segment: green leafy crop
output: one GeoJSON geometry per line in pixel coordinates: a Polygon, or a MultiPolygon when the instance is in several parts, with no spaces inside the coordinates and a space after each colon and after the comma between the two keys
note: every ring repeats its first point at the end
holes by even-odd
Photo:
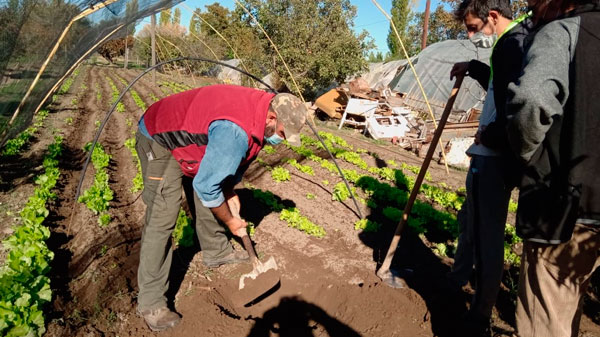
{"type": "Polygon", "coordinates": [[[509,212],[516,213],[518,208],[518,203],[513,201],[514,200],[510,199],[508,208],[509,212]]]}
{"type": "Polygon", "coordinates": [[[143,177],[141,169],[141,165],[135,146],[136,144],[135,137],[131,137],[125,141],[125,146],[129,149],[131,153],[136,166],[137,171],[136,175],[133,180],[133,185],[130,190],[133,193],[143,190],[144,185],[143,182],[143,177]]]}
{"type": "Polygon", "coordinates": [[[267,145],[263,147],[263,151],[268,154],[274,154],[276,151],[271,145],[267,145]]]}
{"type": "Polygon", "coordinates": [[[37,187],[20,214],[21,225],[13,227],[13,233],[3,243],[5,248],[8,252],[3,266],[0,270],[0,336],[42,336],[45,331],[45,324],[43,314],[43,305],[51,300],[52,292],[50,285],[50,280],[46,275],[50,269],[50,262],[53,258],[53,252],[49,250],[44,241],[50,237],[50,230],[41,224],[49,213],[46,207],[47,200],[54,195],[51,190],[55,185],[59,176],[58,162],[57,158],[62,152],[62,137],[56,136],[54,142],[49,147],[43,163],[44,173],[35,179],[37,187]]]}
{"type": "MultiPolygon", "coordinates": [[[[350,192],[346,186],[344,182],[338,182],[334,187],[334,189],[332,195],[332,200],[342,202],[346,200],[350,197],[350,192]]],[[[352,193],[355,194],[355,190],[356,189],[352,188],[352,193]]]]}
{"type": "Polygon", "coordinates": [[[284,209],[284,205],[280,203],[277,199],[274,194],[268,191],[264,191],[259,189],[252,189],[253,197],[254,198],[264,205],[270,210],[275,212],[279,212],[284,209]]]}
{"type": "Polygon", "coordinates": [[[280,166],[278,166],[272,169],[271,173],[272,179],[277,182],[288,181],[290,180],[290,172],[286,169],[280,166]]]}
{"type": "Polygon", "coordinates": [[[176,225],[172,235],[176,245],[184,247],[189,247],[193,246],[194,242],[194,238],[195,232],[193,224],[193,219],[187,216],[185,211],[182,209],[180,209],[176,223],[176,225]]]}
{"type": "Polygon", "coordinates": [[[381,224],[378,223],[367,219],[362,219],[355,222],[354,227],[355,230],[361,230],[364,232],[376,232],[381,228],[381,224]]]}
{"type": "MultiPolygon", "coordinates": [[[[108,165],[110,160],[110,155],[106,154],[103,148],[100,144],[96,144],[92,153],[92,163],[96,170],[93,185],[80,196],[78,201],[85,204],[94,214],[99,215],[98,224],[103,227],[108,225],[110,222],[110,215],[106,212],[109,206],[109,202],[113,199],[113,192],[109,185],[109,176],[105,169],[108,165]]],[[[86,144],[85,148],[89,150],[89,144],[86,144]]]]}
{"type": "Polygon", "coordinates": [[[289,164],[297,169],[302,172],[309,175],[314,176],[314,171],[312,167],[307,165],[303,165],[299,163],[294,159],[287,160],[289,164]]]}
{"type": "Polygon", "coordinates": [[[320,226],[315,224],[305,217],[300,214],[297,208],[291,208],[287,209],[283,209],[280,215],[280,219],[287,222],[290,227],[298,229],[305,232],[312,236],[319,237],[324,237],[326,234],[325,230],[320,226]]]}

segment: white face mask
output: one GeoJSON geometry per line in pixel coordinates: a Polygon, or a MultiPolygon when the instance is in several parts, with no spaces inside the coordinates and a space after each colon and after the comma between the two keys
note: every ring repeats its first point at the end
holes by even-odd
{"type": "Polygon", "coordinates": [[[470,40],[476,47],[481,48],[491,48],[494,44],[497,39],[497,34],[495,33],[491,34],[493,35],[488,35],[484,34],[481,30],[471,36],[470,40]]]}

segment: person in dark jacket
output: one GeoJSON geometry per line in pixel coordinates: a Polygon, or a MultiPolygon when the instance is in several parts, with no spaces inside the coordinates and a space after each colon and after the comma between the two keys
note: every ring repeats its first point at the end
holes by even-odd
{"type": "Polygon", "coordinates": [[[203,263],[209,267],[217,267],[223,264],[240,262],[248,259],[247,252],[233,250],[225,233],[225,228],[218,221],[226,225],[232,234],[241,237],[246,235],[246,223],[236,215],[241,207],[239,198],[233,190],[234,185],[241,180],[243,174],[265,144],[277,144],[285,139],[292,145],[300,145],[299,133],[306,119],[307,108],[300,99],[290,94],[272,94],[260,90],[238,86],[224,85],[214,85],[187,91],[163,99],[150,106],[140,120],[136,137],[136,149],[140,160],[144,182],[142,198],[147,207],[142,235],[138,276],[138,311],[152,331],[160,331],[176,325],[180,319],[179,315],[168,309],[165,294],[168,288],[172,253],[170,240],[178,215],[182,198],[182,178],[186,176],[192,179],[195,212],[196,230],[201,247],[203,263]]]}
{"type": "Polygon", "coordinates": [[[451,282],[458,286],[463,286],[468,282],[475,264],[477,286],[471,307],[466,319],[466,328],[473,331],[460,331],[466,335],[490,335],[490,319],[500,286],[504,263],[504,234],[510,196],[515,183],[509,179],[514,156],[509,153],[506,132],[502,126],[503,134],[486,134],[488,128],[497,129],[496,125],[504,125],[506,114],[504,104],[495,104],[495,102],[504,102],[508,83],[515,80],[520,73],[523,50],[523,41],[529,30],[531,24],[525,16],[513,21],[509,0],[464,0],[455,13],[456,18],[464,22],[470,39],[476,46],[493,48],[491,59],[489,66],[477,60],[455,64],[451,72],[451,78],[460,75],[469,75],[476,80],[488,91],[480,120],[480,126],[475,138],[475,143],[466,151],[472,157],[466,181],[467,197],[459,214],[461,228],[455,260],[452,271],[449,275],[451,282]]]}
{"type": "Polygon", "coordinates": [[[509,117],[507,128],[511,147],[526,166],[520,186],[519,206],[517,213],[517,232],[524,240],[516,318],[518,336],[523,337],[543,336],[548,337],[578,336],[582,300],[594,271],[600,264],[600,178],[596,171],[600,165],[600,153],[597,147],[600,142],[600,87],[597,82],[600,75],[600,6],[597,1],[539,0],[529,2],[540,27],[528,44],[522,74],[516,82],[509,85],[507,108],[515,113],[509,117]]]}

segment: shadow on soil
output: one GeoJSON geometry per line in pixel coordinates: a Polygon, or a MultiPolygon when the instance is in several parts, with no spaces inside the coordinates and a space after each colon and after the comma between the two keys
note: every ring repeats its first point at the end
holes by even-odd
{"type": "MultiPolygon", "coordinates": [[[[44,153],[37,153],[27,158],[23,158],[22,155],[14,155],[10,156],[6,155],[2,156],[0,167],[0,192],[6,192],[10,191],[20,184],[27,184],[32,183],[32,179],[39,174],[42,170],[41,166],[44,158],[44,153]]],[[[20,151],[26,154],[30,147],[26,147],[20,151]]]]}
{"type": "MultiPolygon", "coordinates": [[[[424,299],[429,312],[423,317],[423,321],[431,321],[432,329],[435,336],[461,336],[459,329],[462,315],[466,312],[469,295],[462,292],[451,291],[451,289],[446,281],[446,274],[450,271],[450,267],[442,262],[411,227],[407,226],[403,232],[391,267],[402,275],[407,286],[417,292],[424,299]]],[[[380,183],[373,183],[371,189],[383,188],[384,190],[374,192],[371,201],[377,206],[367,218],[383,225],[377,232],[361,232],[358,237],[368,246],[373,249],[373,259],[377,264],[379,269],[382,264],[396,229],[397,223],[384,216],[382,210],[387,207],[403,208],[406,201],[405,197],[408,192],[405,186],[398,186],[391,189],[387,186],[377,185],[380,183]],[[377,196],[387,197],[391,194],[396,196],[385,201],[377,196]]],[[[434,225],[428,228],[427,238],[434,233],[434,225]]],[[[437,232],[434,236],[440,239],[445,236],[437,232]]]]}
{"type": "Polygon", "coordinates": [[[276,334],[283,337],[310,337],[314,336],[318,325],[323,327],[329,336],[336,337],[360,337],[358,333],[343,323],[332,317],[319,307],[296,297],[286,297],[281,299],[279,305],[267,311],[261,318],[257,318],[248,336],[249,337],[267,337],[276,334]]]}

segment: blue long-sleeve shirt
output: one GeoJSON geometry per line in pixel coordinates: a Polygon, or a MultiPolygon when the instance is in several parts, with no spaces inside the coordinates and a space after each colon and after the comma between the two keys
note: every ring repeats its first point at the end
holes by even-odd
{"type": "MultiPolygon", "coordinates": [[[[205,154],[200,164],[198,171],[193,180],[193,187],[202,203],[206,207],[219,207],[225,200],[224,194],[222,189],[224,183],[229,182],[234,184],[240,181],[247,167],[248,166],[240,167],[240,164],[245,157],[248,150],[248,136],[242,128],[233,122],[226,120],[218,120],[212,122],[208,129],[208,142],[206,147],[205,154]]],[[[141,133],[150,138],[151,138],[146,128],[142,117],[139,124],[139,129],[141,133]]]]}

